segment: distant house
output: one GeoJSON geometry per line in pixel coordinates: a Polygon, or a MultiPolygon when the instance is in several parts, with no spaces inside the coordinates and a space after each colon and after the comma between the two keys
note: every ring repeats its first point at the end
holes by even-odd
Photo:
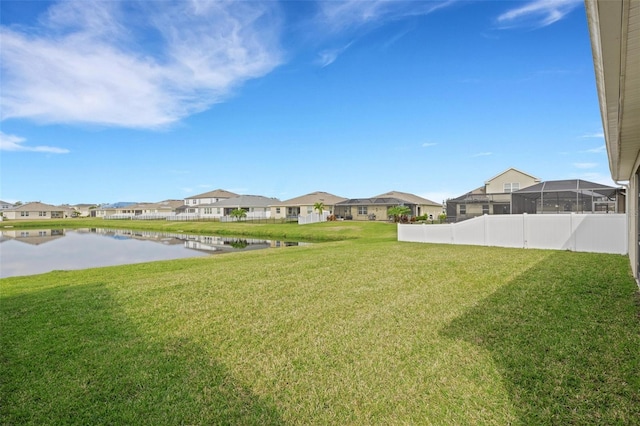
{"type": "Polygon", "coordinates": [[[71,215],[74,215],[80,217],[86,217],[90,216],[91,209],[96,206],[93,204],[78,204],[72,205],[64,204],[60,207],[65,207],[71,211],[71,215]]]}
{"type": "Polygon", "coordinates": [[[415,195],[398,191],[391,191],[377,196],[375,198],[393,197],[405,201],[410,208],[412,205],[412,216],[424,216],[436,218],[443,212],[443,204],[415,195]]]}
{"type": "Polygon", "coordinates": [[[127,218],[148,219],[155,219],[175,215],[179,209],[183,206],[182,200],[165,200],[154,203],[121,203],[118,207],[110,206],[101,206],[92,210],[92,216],[95,212],[95,217],[100,217],[108,219],[123,219],[127,218]]]}
{"type": "Polygon", "coordinates": [[[202,203],[197,205],[197,207],[192,207],[200,218],[219,219],[231,215],[232,210],[241,209],[247,213],[247,219],[269,218],[271,215],[270,205],[281,202],[276,198],[272,198],[254,195],[240,195],[226,199],[222,199],[216,202],[208,204],[202,203]]]}
{"type": "Polygon", "coordinates": [[[100,205],[95,208],[90,210],[90,217],[104,217],[112,215],[117,213],[118,209],[128,206],[133,205],[139,203],[133,202],[119,202],[111,204],[104,204],[100,205]]]}
{"type": "Polygon", "coordinates": [[[510,168],[486,181],[484,185],[456,198],[447,200],[446,205],[447,221],[458,221],[467,219],[485,214],[511,214],[511,193],[531,186],[540,182],[539,178],[514,168],[510,168]]]}
{"type": "Polygon", "coordinates": [[[296,218],[300,215],[306,215],[314,213],[314,205],[321,202],[324,206],[324,210],[332,214],[337,203],[347,200],[348,199],[325,192],[317,191],[308,194],[286,200],[270,206],[271,213],[271,217],[276,219],[289,218],[296,218]]]}
{"type": "Polygon", "coordinates": [[[442,205],[427,199],[411,194],[395,191],[370,198],[365,198],[351,199],[340,202],[335,205],[335,215],[341,218],[349,220],[388,220],[389,216],[388,211],[391,207],[400,206],[405,206],[411,209],[410,216],[432,215],[434,218],[442,212],[442,205]]]}
{"type": "Polygon", "coordinates": [[[8,209],[14,208],[15,206],[14,204],[0,200],[0,211],[2,211],[8,209]]]}
{"type": "Polygon", "coordinates": [[[57,219],[71,216],[72,210],[68,208],[59,206],[55,206],[39,202],[31,202],[3,210],[4,219],[15,220],[32,220],[57,219]]]}
{"type": "Polygon", "coordinates": [[[197,213],[197,207],[201,205],[206,205],[208,206],[214,203],[239,196],[238,194],[221,189],[217,189],[215,190],[192,196],[184,199],[184,205],[180,212],[185,213],[190,213],[192,214],[197,213]]]}

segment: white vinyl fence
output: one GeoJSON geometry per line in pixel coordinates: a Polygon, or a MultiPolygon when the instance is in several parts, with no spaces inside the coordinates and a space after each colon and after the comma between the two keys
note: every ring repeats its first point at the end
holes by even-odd
{"type": "Polygon", "coordinates": [[[328,215],[329,217],[329,212],[327,211],[323,211],[322,215],[319,214],[314,212],[309,214],[305,216],[299,215],[298,218],[298,224],[301,225],[314,223],[323,222],[327,221],[328,215]]]}
{"type": "Polygon", "coordinates": [[[477,245],[522,248],[553,249],[586,252],[628,254],[627,216],[623,214],[522,214],[520,215],[486,215],[454,224],[398,224],[398,241],[433,243],[477,245]]]}

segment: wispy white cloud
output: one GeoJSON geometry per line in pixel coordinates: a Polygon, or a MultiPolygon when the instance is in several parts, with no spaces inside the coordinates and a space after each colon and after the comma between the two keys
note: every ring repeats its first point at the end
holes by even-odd
{"type": "Polygon", "coordinates": [[[335,32],[358,28],[367,25],[376,25],[383,21],[393,20],[409,16],[426,15],[454,3],[450,0],[432,1],[411,1],[405,2],[385,0],[372,0],[368,1],[358,0],[344,0],[342,1],[327,1],[319,2],[319,21],[322,26],[330,31],[335,32]]]}
{"type": "Polygon", "coordinates": [[[597,132],[595,133],[586,133],[581,136],[581,138],[604,138],[604,133],[602,132],[597,132]]]}
{"type": "Polygon", "coordinates": [[[25,138],[13,135],[6,134],[0,131],[0,151],[21,151],[60,154],[65,154],[70,152],[68,149],[48,146],[32,146],[24,145],[25,138]]]}
{"type": "Polygon", "coordinates": [[[605,153],[606,151],[606,145],[602,145],[598,147],[585,150],[584,152],[591,153],[605,153]]]}
{"type": "MultiPolygon", "coordinates": [[[[312,29],[307,31],[323,41],[335,38],[349,37],[353,39],[358,34],[380,26],[392,21],[412,16],[426,15],[454,3],[452,0],[408,1],[378,0],[338,0],[334,1],[323,1],[317,2],[317,13],[312,19],[312,29]]],[[[331,64],[346,50],[350,47],[354,41],[350,41],[346,46],[321,50],[318,54],[317,65],[325,67],[331,64]]],[[[399,32],[387,40],[380,48],[387,49],[410,31],[405,29],[399,32]]]]}
{"type": "Polygon", "coordinates": [[[426,142],[422,144],[422,147],[429,147],[437,145],[437,143],[430,142],[426,142]]]}
{"type": "Polygon", "coordinates": [[[227,98],[235,87],[247,80],[265,75],[282,62],[279,46],[280,19],[275,2],[169,1],[147,3],[93,2],[89,8],[86,2],[73,0],[54,4],[41,20],[42,27],[29,29],[0,27],[3,48],[0,52],[3,92],[1,103],[2,119],[25,118],[47,123],[85,123],[136,128],[153,128],[168,125],[190,114],[201,111],[227,98]],[[150,40],[148,34],[156,34],[157,38],[150,40]]]}
{"type": "Polygon", "coordinates": [[[477,153],[471,156],[472,158],[476,157],[489,156],[493,154],[492,152],[479,152],[481,153],[477,153]]]}
{"type": "Polygon", "coordinates": [[[525,3],[510,3],[519,5],[498,16],[497,21],[499,27],[503,29],[519,27],[528,27],[539,28],[548,26],[562,19],[568,14],[578,7],[583,4],[583,0],[536,0],[525,3]]]}
{"type": "Polygon", "coordinates": [[[322,67],[325,67],[333,63],[338,57],[340,55],[350,47],[352,43],[348,43],[348,44],[344,46],[339,48],[329,49],[324,50],[319,53],[316,63],[322,67]]]}
{"type": "Polygon", "coordinates": [[[582,169],[590,169],[595,168],[599,165],[596,163],[573,163],[573,165],[575,168],[582,169]]]}
{"type": "Polygon", "coordinates": [[[577,174],[571,175],[570,178],[575,179],[580,179],[611,186],[618,186],[612,179],[610,175],[597,172],[585,172],[577,174]]]}

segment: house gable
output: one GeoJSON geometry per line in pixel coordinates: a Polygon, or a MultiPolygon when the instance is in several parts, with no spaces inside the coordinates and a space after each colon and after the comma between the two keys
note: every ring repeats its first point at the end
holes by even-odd
{"type": "Polygon", "coordinates": [[[521,171],[514,168],[510,168],[493,177],[485,182],[485,194],[491,194],[508,193],[522,189],[530,186],[539,183],[540,179],[527,173],[521,171]]]}

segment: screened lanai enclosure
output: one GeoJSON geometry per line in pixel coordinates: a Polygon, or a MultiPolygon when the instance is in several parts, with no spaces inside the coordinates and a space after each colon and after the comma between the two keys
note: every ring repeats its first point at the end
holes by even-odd
{"type": "Polygon", "coordinates": [[[512,193],[511,202],[511,214],[517,214],[527,213],[531,214],[554,213],[625,213],[625,196],[622,189],[577,179],[578,180],[564,180],[543,182],[512,193]]]}

